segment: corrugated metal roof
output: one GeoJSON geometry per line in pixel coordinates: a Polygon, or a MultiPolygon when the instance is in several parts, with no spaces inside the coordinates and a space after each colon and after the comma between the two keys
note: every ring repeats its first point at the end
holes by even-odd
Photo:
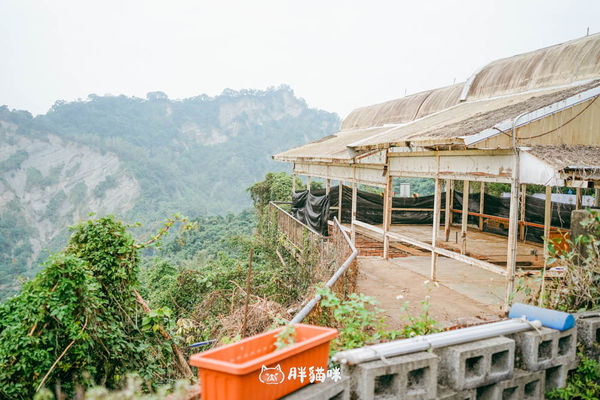
{"type": "Polygon", "coordinates": [[[418,93],[407,96],[403,98],[357,109],[351,112],[343,121],[340,129],[341,131],[361,128],[381,126],[388,124],[394,124],[405,123],[458,104],[460,96],[464,83],[460,83],[455,85],[418,93]]]}
{"type": "Polygon", "coordinates": [[[377,135],[362,139],[349,145],[351,147],[364,150],[392,146],[405,146],[407,141],[417,146],[425,146],[439,144],[464,144],[462,137],[476,134],[501,122],[514,117],[522,113],[536,110],[563,100],[593,87],[600,86],[600,81],[594,81],[590,83],[567,88],[531,92],[497,98],[493,99],[462,103],[454,107],[406,124],[377,135]]]}
{"type": "Polygon", "coordinates": [[[522,92],[533,89],[563,85],[585,80],[600,76],[600,33],[560,44],[492,62],[477,72],[467,93],[467,100],[472,100],[522,92]]]}
{"type": "Polygon", "coordinates": [[[331,161],[338,160],[343,161],[347,161],[351,160],[353,156],[348,146],[351,143],[365,137],[370,137],[379,133],[389,130],[389,127],[376,127],[378,128],[347,130],[337,133],[312,142],[286,151],[273,156],[274,160],[287,161],[316,160],[331,161]]]}
{"type": "Polygon", "coordinates": [[[387,147],[391,145],[405,145],[407,141],[419,146],[432,146],[438,144],[463,144],[461,137],[473,135],[524,112],[531,111],[553,104],[592,87],[598,86],[600,81],[592,79],[600,77],[600,33],[554,46],[492,62],[473,75],[467,82],[415,94],[399,99],[354,110],[343,122],[339,133],[326,138],[273,156],[281,161],[310,160],[351,160],[356,151],[387,147]]]}

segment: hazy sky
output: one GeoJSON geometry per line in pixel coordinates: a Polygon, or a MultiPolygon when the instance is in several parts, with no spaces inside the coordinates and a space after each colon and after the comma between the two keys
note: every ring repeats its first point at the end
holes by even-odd
{"type": "Polygon", "coordinates": [[[147,92],[161,90],[174,99],[202,94],[217,95],[224,89],[263,88],[286,83],[311,106],[339,113],[343,117],[354,108],[449,84],[467,79],[470,74],[489,61],[584,36],[588,27],[591,34],[600,31],[600,1],[503,0],[499,1],[427,1],[423,0],[397,1],[256,1],[106,1],[59,1],[0,0],[0,104],[42,114],[58,99],[70,101],[91,94],[123,94],[144,97],[147,92]]]}

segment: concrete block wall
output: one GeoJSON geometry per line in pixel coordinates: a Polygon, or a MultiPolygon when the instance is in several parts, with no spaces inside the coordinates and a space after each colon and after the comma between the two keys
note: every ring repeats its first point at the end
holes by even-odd
{"type": "Polygon", "coordinates": [[[578,314],[576,327],[563,332],[547,328],[503,336],[416,353],[372,361],[352,366],[342,366],[342,375],[345,380],[339,383],[339,391],[328,394],[317,394],[312,386],[331,385],[335,384],[318,384],[299,390],[293,399],[335,400],[342,399],[376,400],[397,399],[492,400],[543,399],[546,391],[565,386],[570,371],[578,368],[577,345],[582,346],[588,355],[600,360],[600,312],[578,314]]]}

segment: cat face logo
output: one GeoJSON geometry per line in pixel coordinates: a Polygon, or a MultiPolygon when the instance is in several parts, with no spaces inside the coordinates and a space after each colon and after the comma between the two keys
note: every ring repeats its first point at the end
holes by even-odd
{"type": "Polygon", "coordinates": [[[260,381],[265,384],[279,384],[284,381],[285,377],[283,373],[279,364],[273,368],[268,368],[263,365],[259,377],[260,381]]]}

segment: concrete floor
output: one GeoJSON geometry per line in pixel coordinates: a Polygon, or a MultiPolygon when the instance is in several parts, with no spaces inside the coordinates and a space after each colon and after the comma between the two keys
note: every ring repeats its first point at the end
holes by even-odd
{"type": "Polygon", "coordinates": [[[359,257],[359,268],[358,291],[376,299],[386,318],[387,325],[391,328],[397,329],[407,324],[406,312],[401,309],[405,302],[409,302],[408,313],[413,316],[418,316],[424,311],[421,302],[430,295],[430,315],[445,328],[465,324],[496,320],[500,318],[504,295],[503,288],[503,279],[498,280],[493,273],[478,269],[472,271],[469,266],[462,265],[458,266],[453,264],[453,260],[442,258],[438,271],[440,282],[439,286],[424,284],[429,278],[430,257],[405,257],[387,261],[377,257],[359,257]]]}
{"type": "MultiPolygon", "coordinates": [[[[504,304],[506,294],[505,289],[506,281],[505,277],[489,271],[460,262],[456,260],[443,257],[438,257],[437,268],[437,278],[439,282],[451,289],[469,298],[487,305],[499,307],[504,304]]],[[[400,267],[414,272],[419,274],[425,278],[429,278],[431,270],[431,256],[424,257],[410,256],[390,260],[390,262],[400,267]]]]}

